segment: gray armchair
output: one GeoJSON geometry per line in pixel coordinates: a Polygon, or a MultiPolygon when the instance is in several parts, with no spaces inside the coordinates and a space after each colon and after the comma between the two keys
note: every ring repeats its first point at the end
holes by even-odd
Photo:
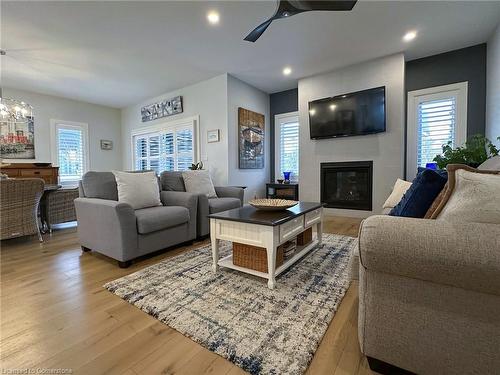
{"type": "Polygon", "coordinates": [[[118,193],[114,175],[110,172],[88,172],[82,178],[79,189],[80,197],[75,200],[79,239],[84,251],[93,250],[115,259],[119,262],[120,267],[129,267],[131,259],[179,244],[191,241],[196,238],[197,196],[192,194],[169,191],[161,191],[160,196],[163,206],[152,207],[134,210],[130,205],[118,201],[118,193]]]}
{"type": "MultiPolygon", "coordinates": [[[[208,235],[210,231],[209,226],[209,220],[207,216],[210,214],[219,212],[235,208],[241,207],[243,203],[244,193],[244,189],[239,187],[214,187],[218,198],[208,198],[206,195],[202,194],[197,195],[198,201],[197,222],[196,227],[197,237],[203,237],[208,235]]],[[[161,187],[163,192],[180,192],[186,194],[182,172],[165,171],[160,174],[161,187]]]]}

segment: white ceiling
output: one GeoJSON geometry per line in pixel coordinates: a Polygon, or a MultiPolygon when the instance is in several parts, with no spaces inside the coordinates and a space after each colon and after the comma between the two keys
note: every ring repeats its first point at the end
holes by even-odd
{"type": "Polygon", "coordinates": [[[116,107],[122,107],[227,72],[267,92],[275,92],[295,87],[299,78],[405,50],[406,60],[485,42],[500,20],[500,1],[411,2],[407,1],[384,2],[360,0],[351,12],[310,12],[274,22],[255,44],[242,40],[249,31],[273,14],[276,2],[272,1],[193,2],[189,1],[165,2],[9,2],[1,1],[1,47],[7,50],[7,56],[1,56],[1,77],[3,86],[66,97],[116,107]],[[206,12],[212,9],[219,10],[221,23],[215,27],[206,23],[206,12]],[[410,43],[402,42],[401,37],[409,28],[418,30],[418,38],[410,43]],[[293,72],[288,78],[281,74],[284,65],[292,66],[293,72]]]}

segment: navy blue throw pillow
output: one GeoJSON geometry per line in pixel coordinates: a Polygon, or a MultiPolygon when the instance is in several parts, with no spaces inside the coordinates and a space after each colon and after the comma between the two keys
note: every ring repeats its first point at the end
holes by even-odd
{"type": "Polygon", "coordinates": [[[403,196],[400,202],[390,211],[389,215],[396,216],[419,218],[423,218],[435,199],[439,194],[447,182],[447,178],[441,175],[435,171],[430,169],[423,169],[413,181],[410,187],[403,196]]]}
{"type": "MultiPolygon", "coordinates": [[[[447,179],[448,179],[448,174],[446,169],[429,169],[437,173],[441,176],[447,179]]],[[[425,170],[429,168],[419,167],[418,166],[417,175],[421,174],[424,170],[425,170]]]]}

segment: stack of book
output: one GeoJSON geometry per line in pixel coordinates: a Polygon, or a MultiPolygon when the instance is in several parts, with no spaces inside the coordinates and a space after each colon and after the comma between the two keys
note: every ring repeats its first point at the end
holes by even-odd
{"type": "Polygon", "coordinates": [[[295,239],[285,243],[282,245],[284,253],[284,260],[286,260],[292,257],[295,253],[297,247],[297,243],[295,239]]]}

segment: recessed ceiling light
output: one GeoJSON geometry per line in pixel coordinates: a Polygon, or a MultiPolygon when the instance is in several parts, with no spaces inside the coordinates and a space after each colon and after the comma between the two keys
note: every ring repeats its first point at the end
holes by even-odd
{"type": "Polygon", "coordinates": [[[219,23],[220,17],[218,12],[214,11],[210,11],[207,15],[207,19],[210,24],[214,25],[219,23]]]}
{"type": "Polygon", "coordinates": [[[283,74],[286,76],[291,74],[292,73],[292,69],[289,67],[285,67],[283,70],[283,74]]]}
{"type": "Polygon", "coordinates": [[[310,109],[309,112],[310,115],[313,116],[315,115],[316,111],[315,109],[310,109]]]}
{"type": "Polygon", "coordinates": [[[417,34],[417,32],[415,31],[409,31],[403,36],[403,40],[406,42],[407,42],[411,41],[416,38],[417,34]]]}
{"type": "Polygon", "coordinates": [[[330,110],[334,111],[335,110],[337,106],[333,104],[329,106],[330,110]]]}

